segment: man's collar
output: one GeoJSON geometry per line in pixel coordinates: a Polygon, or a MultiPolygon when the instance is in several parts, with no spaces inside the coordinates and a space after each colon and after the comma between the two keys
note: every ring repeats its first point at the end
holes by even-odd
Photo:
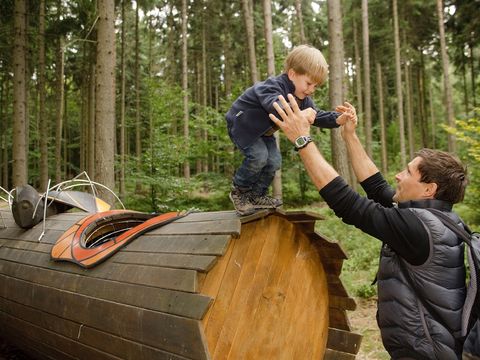
{"type": "Polygon", "coordinates": [[[420,200],[412,200],[398,203],[398,207],[401,208],[432,208],[437,209],[443,211],[452,211],[453,206],[454,205],[449,202],[441,200],[435,199],[424,199],[420,200]]]}

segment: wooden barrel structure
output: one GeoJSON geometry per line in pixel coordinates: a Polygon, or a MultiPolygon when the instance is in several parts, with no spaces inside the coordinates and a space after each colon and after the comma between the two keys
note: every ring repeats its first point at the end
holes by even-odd
{"type": "Polygon", "coordinates": [[[48,217],[45,226],[41,223],[28,230],[17,227],[7,206],[0,210],[0,335],[36,359],[219,359],[354,359],[360,345],[361,336],[351,332],[346,310],[355,310],[355,301],[348,296],[339,278],[345,254],[339,246],[315,232],[314,227],[319,215],[303,212],[262,211],[251,216],[239,218],[231,211],[193,213],[138,237],[102,263],[88,270],[70,262],[52,261],[50,253],[53,245],[68,229],[88,214],[80,212],[64,213],[48,217]],[[38,241],[43,230],[46,234],[38,241]]]}

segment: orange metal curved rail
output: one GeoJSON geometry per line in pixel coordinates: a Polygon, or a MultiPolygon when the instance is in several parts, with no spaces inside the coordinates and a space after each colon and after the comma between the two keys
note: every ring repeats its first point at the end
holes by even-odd
{"type": "Polygon", "coordinates": [[[187,213],[177,212],[171,212],[152,217],[136,226],[125,231],[118,236],[107,241],[97,246],[89,248],[85,246],[85,240],[92,229],[95,229],[95,224],[108,224],[109,220],[112,224],[119,223],[123,220],[145,218],[147,214],[124,210],[109,210],[111,211],[101,212],[85,217],[71,227],[60,237],[52,248],[51,253],[51,259],[58,261],[67,261],[75,263],[86,268],[90,268],[107,259],[132,240],[146,232],[164,225],[187,215],[187,213]]]}

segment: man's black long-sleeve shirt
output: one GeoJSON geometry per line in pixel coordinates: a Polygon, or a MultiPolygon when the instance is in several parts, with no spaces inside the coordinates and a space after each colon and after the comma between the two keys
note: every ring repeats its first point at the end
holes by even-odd
{"type": "Polygon", "coordinates": [[[394,190],[390,187],[381,174],[377,173],[365,180],[361,184],[366,193],[368,198],[362,196],[356,192],[340,177],[336,178],[320,190],[320,194],[335,213],[339,217],[346,223],[356,227],[387,244],[400,256],[412,265],[419,265],[424,263],[429,255],[429,236],[424,225],[416,215],[406,207],[394,206],[393,201],[394,190]]]}

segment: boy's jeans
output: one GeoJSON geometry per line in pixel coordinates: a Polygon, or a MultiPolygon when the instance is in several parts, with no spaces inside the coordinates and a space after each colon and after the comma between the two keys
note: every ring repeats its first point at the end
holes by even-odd
{"type": "Polygon", "coordinates": [[[234,175],[233,182],[236,187],[243,191],[252,191],[259,195],[265,195],[269,187],[273,180],[276,170],[280,169],[282,160],[281,155],[277,147],[275,137],[273,136],[262,136],[246,149],[239,149],[245,157],[243,162],[234,175]]]}

